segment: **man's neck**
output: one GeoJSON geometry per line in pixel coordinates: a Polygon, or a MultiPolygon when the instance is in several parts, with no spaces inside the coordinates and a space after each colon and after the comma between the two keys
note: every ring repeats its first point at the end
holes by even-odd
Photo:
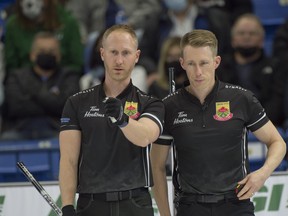
{"type": "Polygon", "coordinates": [[[110,79],[106,77],[105,76],[105,80],[103,85],[106,96],[111,97],[117,97],[120,93],[124,91],[125,88],[129,85],[130,81],[130,79],[129,79],[122,81],[117,81],[110,79]]]}
{"type": "Polygon", "coordinates": [[[209,85],[208,87],[199,89],[200,88],[194,88],[190,85],[186,87],[186,90],[191,94],[198,98],[201,104],[203,104],[205,102],[205,98],[209,95],[212,90],[214,86],[216,81],[214,80],[213,84],[209,85]]]}

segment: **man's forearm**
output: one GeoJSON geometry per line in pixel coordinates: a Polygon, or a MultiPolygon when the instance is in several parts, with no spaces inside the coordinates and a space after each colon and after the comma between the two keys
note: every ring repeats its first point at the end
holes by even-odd
{"type": "Polygon", "coordinates": [[[268,176],[266,177],[268,178],[281,162],[283,159],[285,155],[286,151],[286,145],[282,142],[278,141],[274,143],[270,145],[270,146],[268,149],[266,160],[262,168],[268,176]]]}
{"type": "Polygon", "coordinates": [[[60,185],[61,196],[62,202],[62,206],[70,205],[74,205],[76,189],[77,185],[77,173],[76,169],[71,166],[73,165],[68,166],[64,166],[60,161],[59,185],[60,185]]]}
{"type": "Polygon", "coordinates": [[[165,167],[163,171],[163,169],[157,171],[153,171],[154,187],[153,185],[152,191],[155,199],[161,216],[169,216],[171,215],[169,206],[168,195],[167,179],[166,176],[165,167]]]}
{"type": "Polygon", "coordinates": [[[142,119],[138,121],[132,120],[134,119],[129,119],[129,121],[128,125],[123,128],[121,128],[125,136],[128,140],[136,145],[143,147],[144,147],[150,144],[155,141],[158,137],[160,132],[159,128],[156,123],[149,119],[142,119]]]}

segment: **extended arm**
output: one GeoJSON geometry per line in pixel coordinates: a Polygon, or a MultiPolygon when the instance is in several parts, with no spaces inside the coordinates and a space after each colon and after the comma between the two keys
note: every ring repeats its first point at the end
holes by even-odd
{"type": "Polygon", "coordinates": [[[160,135],[160,131],[159,127],[155,122],[148,118],[142,117],[144,118],[140,118],[138,121],[131,119],[129,119],[129,123],[125,127],[121,128],[123,132],[127,139],[136,145],[144,147],[150,144],[156,140],[159,136],[160,135]]]}
{"type": "MultiPolygon", "coordinates": [[[[119,99],[110,97],[108,97],[102,102],[105,103],[105,113],[110,120],[121,129],[127,139],[134,144],[139,146],[144,147],[150,144],[156,140],[159,136],[161,132],[160,125],[162,125],[161,121],[160,121],[157,116],[151,114],[147,114],[138,120],[134,120],[130,118],[123,112],[123,108],[122,103],[119,99]],[[155,121],[156,121],[158,120],[159,126],[155,121]],[[152,119],[156,119],[153,121],[152,119]],[[150,116],[151,118],[147,117],[150,116]]],[[[164,113],[164,106],[163,111],[164,113]]]]}
{"type": "Polygon", "coordinates": [[[153,175],[154,185],[152,188],[152,191],[154,195],[161,216],[169,216],[171,215],[169,206],[168,195],[167,181],[166,174],[166,167],[165,169],[166,162],[169,152],[170,146],[161,145],[155,144],[152,145],[151,155],[152,171],[153,175]]]}

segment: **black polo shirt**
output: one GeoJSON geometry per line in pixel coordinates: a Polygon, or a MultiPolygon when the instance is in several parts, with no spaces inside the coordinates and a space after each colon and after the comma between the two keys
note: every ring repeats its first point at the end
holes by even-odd
{"type": "MultiPolygon", "coordinates": [[[[102,84],[76,94],[68,99],[64,108],[61,120],[61,131],[66,130],[81,130],[81,149],[79,161],[78,182],[78,193],[97,193],[113,191],[121,191],[135,188],[152,186],[152,182],[149,155],[149,146],[144,148],[132,144],[124,135],[119,127],[111,123],[104,113],[104,103],[102,102],[106,97],[102,84]]],[[[129,85],[117,98],[123,101],[124,113],[130,117],[136,120],[143,117],[149,118],[159,125],[161,133],[163,124],[164,112],[164,106],[162,101],[152,97],[148,96],[130,83],[129,85]]]]}
{"type": "Polygon", "coordinates": [[[158,144],[169,145],[174,142],[176,157],[176,172],[174,172],[174,186],[185,192],[192,193],[215,194],[221,194],[235,189],[237,182],[244,178],[249,172],[249,166],[247,146],[247,130],[255,131],[264,125],[268,120],[263,108],[253,94],[249,91],[238,86],[233,85],[217,81],[212,91],[206,98],[204,104],[201,104],[199,100],[188,92],[183,88],[163,99],[165,106],[165,119],[164,132],[156,142],[158,144]]]}

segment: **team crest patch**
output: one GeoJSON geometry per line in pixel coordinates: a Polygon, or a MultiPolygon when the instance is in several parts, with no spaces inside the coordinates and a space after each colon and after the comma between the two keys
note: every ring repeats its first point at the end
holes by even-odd
{"type": "Polygon", "coordinates": [[[232,118],[233,117],[233,113],[230,112],[230,103],[229,101],[227,102],[217,102],[216,105],[216,114],[213,116],[215,120],[222,121],[226,121],[232,118]]]}
{"type": "Polygon", "coordinates": [[[137,119],[139,116],[140,115],[138,111],[138,103],[134,102],[130,102],[126,101],[124,109],[124,113],[128,116],[133,119],[137,119]]]}

